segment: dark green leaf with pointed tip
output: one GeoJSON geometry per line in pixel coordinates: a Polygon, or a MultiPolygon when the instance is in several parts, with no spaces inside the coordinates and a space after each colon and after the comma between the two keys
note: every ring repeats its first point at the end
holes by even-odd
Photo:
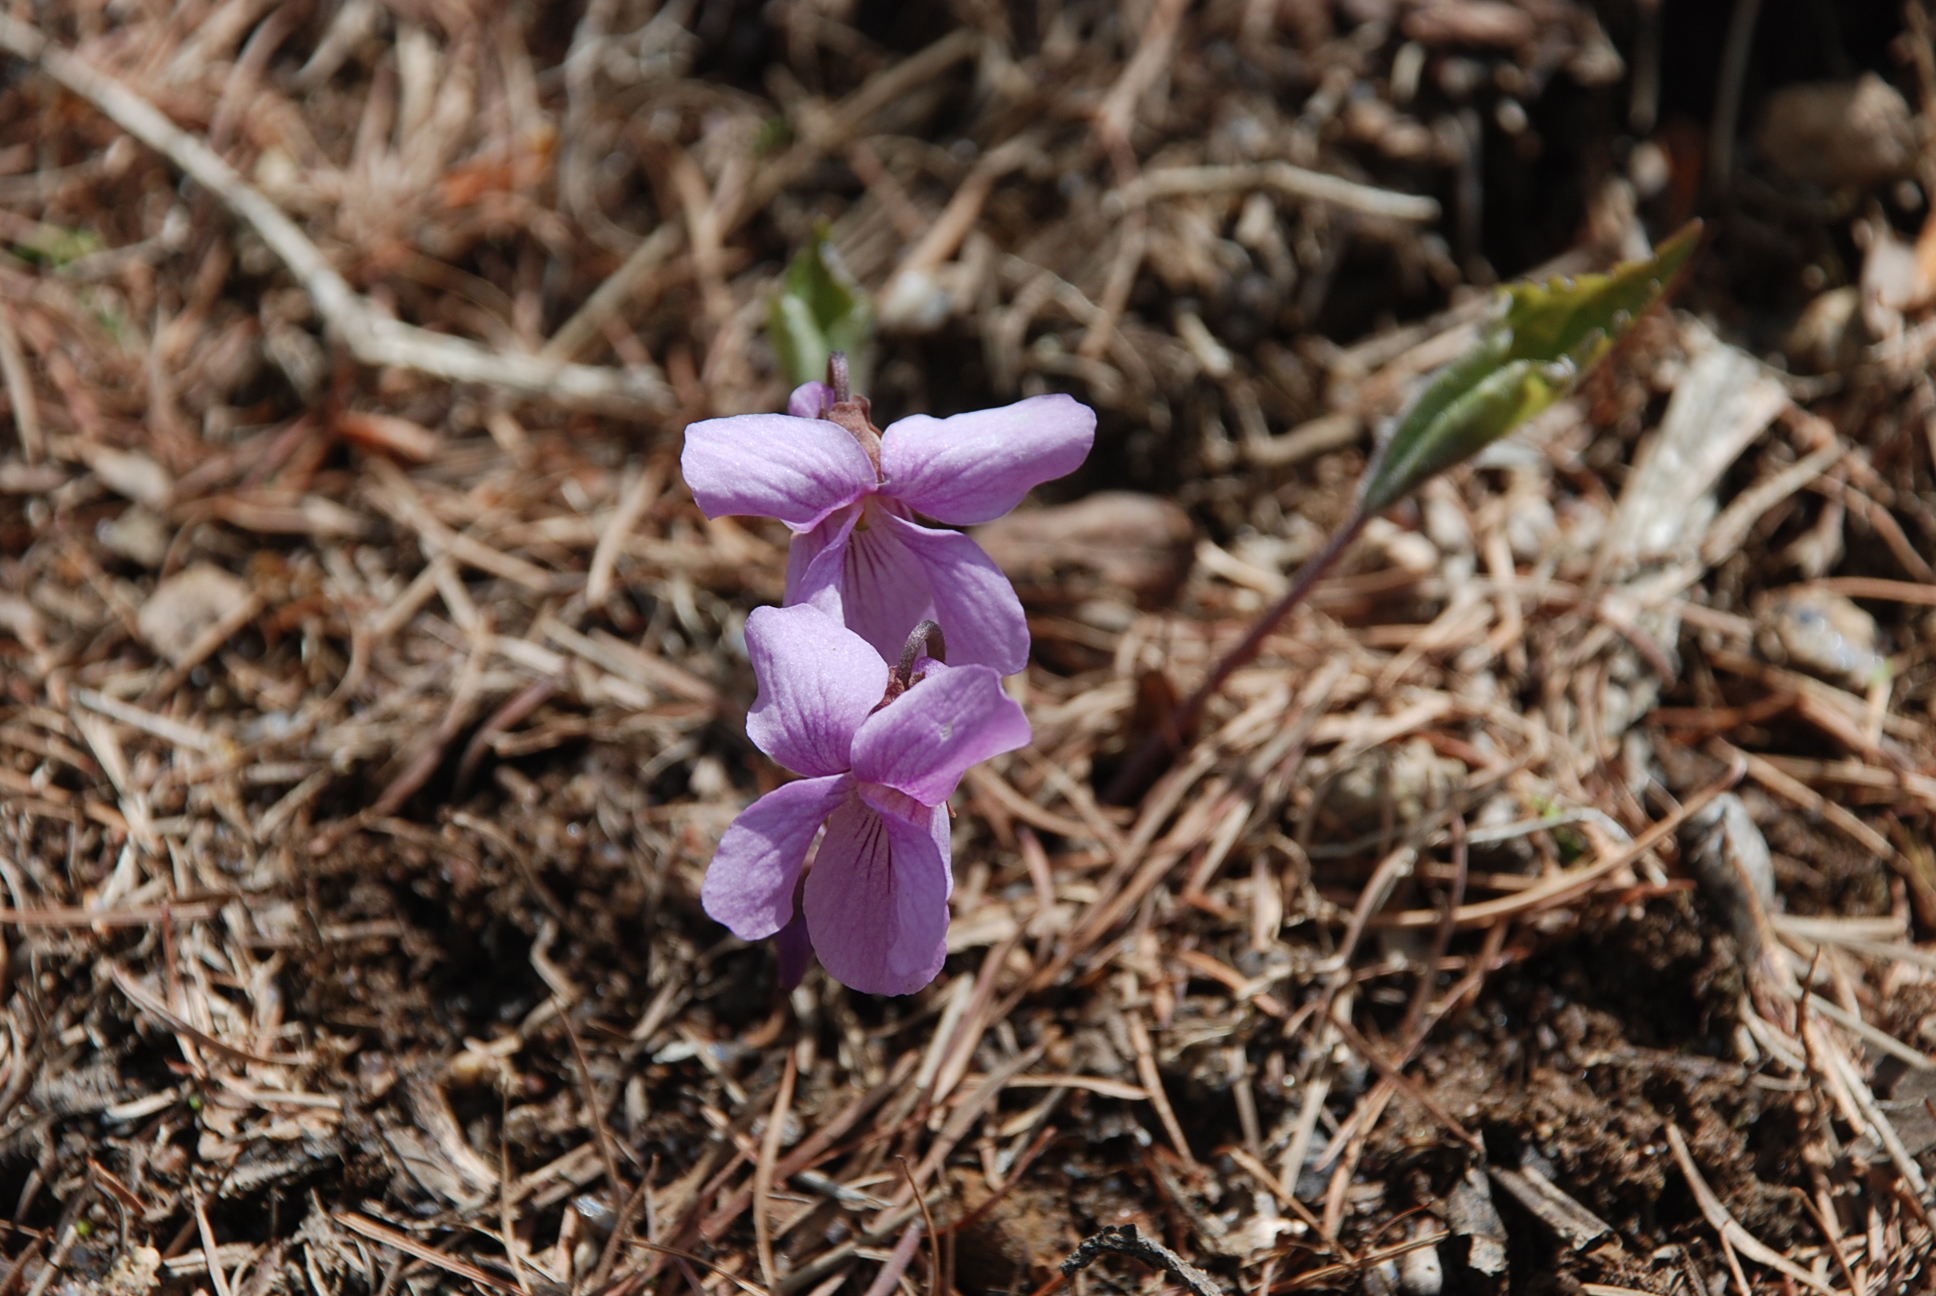
{"type": "Polygon", "coordinates": [[[848,353],[855,390],[865,390],[875,322],[874,308],[865,290],[838,264],[822,227],[789,264],[780,292],[772,301],[769,314],[769,336],[780,361],[792,384],[826,379],[828,357],[837,350],[848,353]]]}
{"type": "Polygon", "coordinates": [[[1701,225],[1694,221],[1663,243],[1652,257],[1622,264],[1608,273],[1567,280],[1509,285],[1502,293],[1503,312],[1483,329],[1471,349],[1439,372],[1414,401],[1366,474],[1360,505],[1367,514],[1382,511],[1433,476],[1475,454],[1566,395],[1591,366],[1661,298],[1700,241],[1701,225]]]}

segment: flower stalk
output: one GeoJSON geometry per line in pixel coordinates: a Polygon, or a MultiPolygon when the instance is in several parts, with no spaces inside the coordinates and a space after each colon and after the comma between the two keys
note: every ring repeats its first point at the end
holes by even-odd
{"type": "Polygon", "coordinates": [[[1548,282],[1509,285],[1501,290],[1497,315],[1462,356],[1441,369],[1421,390],[1372,459],[1360,483],[1353,513],[1320,553],[1304,565],[1290,588],[1213,667],[1202,683],[1132,755],[1105,791],[1105,800],[1115,804],[1137,803],[1189,742],[1207,704],[1234,672],[1254,659],[1270,635],[1344,553],[1373,516],[1401,501],[1426,481],[1473,456],[1571,392],[1644,315],[1668,296],[1701,237],[1702,224],[1695,220],[1662,243],[1653,256],[1621,264],[1608,273],[1548,282]]]}

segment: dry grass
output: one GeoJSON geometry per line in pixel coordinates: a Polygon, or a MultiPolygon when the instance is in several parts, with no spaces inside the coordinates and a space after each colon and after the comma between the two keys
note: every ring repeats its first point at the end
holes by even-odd
{"type": "MultiPolygon", "coordinates": [[[[1898,1290],[1929,1282],[1926,1189],[1936,916],[1936,432],[1923,281],[1871,252],[1860,314],[1813,377],[1782,375],[1743,352],[1822,280],[1858,207],[1796,197],[1742,159],[1686,312],[1651,319],[1585,392],[1383,522],[1215,704],[1194,747],[1135,808],[1100,805],[1092,790],[1338,521],[1372,429],[1469,337],[1494,270],[1603,264],[1688,212],[1701,187],[1614,166],[1631,81],[1590,9],[1440,2],[1373,24],[1313,3],[912,5],[891,20],[849,4],[499,6],[218,3],[43,6],[0,23],[0,361],[0,862],[9,976],[0,1021],[0,1291],[786,1293],[1036,1290],[1086,1235],[1132,1222],[1229,1291],[1348,1287],[1490,1291],[1578,1281],[1589,1291],[1898,1290]],[[725,824],[782,775],[744,741],[743,616],[781,590],[784,533],[700,517],[677,478],[678,430],[695,416],[780,407],[786,388],[759,333],[784,259],[821,222],[887,319],[873,393],[888,416],[1070,389],[1104,415],[1095,461],[1056,498],[1134,486],[1185,506],[1195,537],[1123,569],[1124,535],[1042,511],[1051,558],[1020,560],[1038,658],[1020,683],[1037,742],[972,774],[958,805],[956,914],[942,979],[902,1002],[855,997],[816,973],[795,993],[698,911],[698,879],[725,824]],[[1777,226],[1787,287],[1753,284],[1777,226]]],[[[1901,82],[1936,92],[1923,11],[1911,4],[1901,82]]],[[[1071,1281],[1122,1290],[1162,1280],[1108,1256],[1071,1281]]],[[[1867,246],[1886,249],[1896,194],[1876,188],[1867,246]]],[[[1643,22],[1622,44],[1657,73],[1662,31],[1643,22]]]]}

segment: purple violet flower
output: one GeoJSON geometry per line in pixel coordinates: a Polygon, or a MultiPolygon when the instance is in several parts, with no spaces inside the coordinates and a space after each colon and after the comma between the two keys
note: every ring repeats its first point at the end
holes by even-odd
{"type": "Polygon", "coordinates": [[[846,623],[885,658],[897,654],[911,629],[926,618],[940,623],[957,664],[980,664],[1009,675],[1026,667],[1029,639],[1023,610],[1010,582],[974,540],[961,532],[924,527],[913,520],[917,513],[953,527],[985,522],[1007,513],[1034,487],[1080,467],[1094,443],[1095,414],[1064,394],[1031,397],[1002,408],[941,418],[915,414],[876,431],[865,398],[848,396],[826,383],[806,383],[791,395],[788,414],[752,414],[701,421],[688,426],[681,469],[706,516],[753,515],[778,518],[793,530],[785,603],[810,603],[846,623]]]}
{"type": "Polygon", "coordinates": [[[1032,733],[1020,707],[1002,691],[1000,677],[989,666],[949,666],[918,654],[913,640],[894,671],[865,640],[810,604],[752,611],[745,636],[760,690],[747,719],[747,734],[762,751],[802,777],[763,796],[739,815],[724,835],[703,882],[702,901],[708,914],[747,941],[779,936],[783,979],[795,984],[806,965],[808,943],[834,978],[862,992],[900,996],[918,990],[936,977],[945,956],[952,879],[947,801],[965,770],[981,760],[1026,745],[1032,733]],[[801,881],[807,851],[824,824],[826,831],[812,867],[801,881]]]}

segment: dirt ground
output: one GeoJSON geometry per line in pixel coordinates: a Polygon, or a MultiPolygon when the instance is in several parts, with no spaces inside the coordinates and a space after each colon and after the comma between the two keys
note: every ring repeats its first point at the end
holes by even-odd
{"type": "Polygon", "coordinates": [[[17,0],[0,19],[0,1252],[0,1293],[325,1293],[1146,1293],[1879,1293],[1935,1290],[1936,1044],[1936,54],[1923,1],[1087,0],[603,0],[557,5],[439,0],[17,0]],[[746,741],[745,614],[781,596],[787,535],[776,523],[703,519],[677,474],[681,429],[697,417],[783,408],[789,384],[766,329],[788,259],[822,237],[879,319],[858,361],[879,423],[1066,390],[1100,415],[1090,462],[978,536],[1023,592],[1036,648],[1015,686],[1036,741],[971,773],[955,803],[955,914],[942,976],[902,1000],[853,994],[817,971],[785,993],[770,949],[733,940],[699,909],[702,872],[732,816],[786,776],[746,741]],[[1602,270],[1699,216],[1707,239],[1681,289],[1567,400],[1379,520],[1213,703],[1188,751],[1131,804],[1108,804],[1111,776],[1343,519],[1372,445],[1422,378],[1465,348],[1503,280],[1602,270]],[[1079,1244],[1126,1224],[1144,1241],[1064,1275],[1079,1244]]]}

